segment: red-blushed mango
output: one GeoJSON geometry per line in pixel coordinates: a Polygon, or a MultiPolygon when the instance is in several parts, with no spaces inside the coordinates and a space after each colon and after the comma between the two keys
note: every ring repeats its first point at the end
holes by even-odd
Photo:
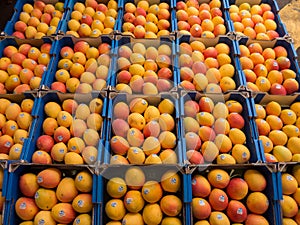
{"type": "Polygon", "coordinates": [[[123,102],[118,102],[114,107],[114,117],[116,118],[120,118],[124,120],[128,120],[127,119],[129,115],[129,108],[127,104],[123,102]]]}
{"type": "Polygon", "coordinates": [[[15,204],[15,210],[17,215],[23,220],[32,220],[39,210],[35,203],[35,200],[32,198],[25,197],[22,197],[18,198],[15,204]]]}
{"type": "Polygon", "coordinates": [[[211,187],[209,182],[208,181],[204,176],[200,175],[195,175],[192,180],[192,192],[193,196],[198,197],[204,198],[208,196],[209,195],[211,191],[211,187]]]}
{"type": "Polygon", "coordinates": [[[211,207],[209,203],[203,198],[193,198],[192,201],[192,213],[194,217],[200,220],[206,219],[210,216],[211,212],[211,207]]]}
{"type": "Polygon", "coordinates": [[[245,206],[242,202],[235,200],[231,200],[228,205],[227,210],[226,208],[226,213],[230,220],[234,222],[238,222],[240,223],[245,221],[247,217],[247,210],[245,206]]]}
{"type": "Polygon", "coordinates": [[[143,143],[144,141],[144,137],[143,133],[139,130],[135,128],[130,128],[127,133],[127,140],[130,146],[136,147],[140,147],[143,143]]]}
{"type": "Polygon", "coordinates": [[[126,154],[129,148],[129,144],[126,139],[120,136],[116,136],[112,137],[112,138],[110,142],[112,151],[117,154],[124,155],[126,154]]]}
{"type": "Polygon", "coordinates": [[[61,171],[55,168],[49,168],[43,170],[37,174],[37,182],[41,187],[48,188],[53,188],[57,187],[57,186],[61,180],[61,171]]]}
{"type": "Polygon", "coordinates": [[[245,225],[251,225],[258,224],[265,225],[269,225],[269,222],[268,221],[264,216],[255,214],[249,213],[245,222],[245,225]]]}
{"type": "Polygon", "coordinates": [[[223,118],[219,118],[217,119],[216,119],[214,124],[213,127],[216,134],[225,134],[227,135],[230,131],[230,126],[227,120],[223,118]]]}
{"type": "Polygon", "coordinates": [[[128,124],[125,120],[121,119],[115,119],[114,121],[113,119],[112,125],[112,129],[114,134],[118,136],[125,137],[126,137],[127,133],[129,129],[129,125],[128,124]]]}
{"type": "Polygon", "coordinates": [[[244,179],[240,178],[232,178],[229,183],[227,187],[226,188],[226,192],[231,199],[237,200],[241,200],[246,197],[246,196],[248,193],[248,185],[246,181],[244,179]]]}
{"type": "Polygon", "coordinates": [[[201,146],[201,140],[200,138],[196,133],[192,132],[188,132],[185,134],[186,148],[188,150],[199,150],[201,146]]]}
{"type": "Polygon", "coordinates": [[[41,150],[38,150],[34,152],[32,156],[32,163],[49,164],[53,163],[52,162],[52,160],[50,154],[45,151],[41,150]]]}
{"type": "Polygon", "coordinates": [[[182,202],[180,198],[179,198],[175,195],[167,195],[163,197],[162,198],[160,201],[160,206],[162,211],[168,216],[176,216],[181,212],[182,206],[182,202]]]}
{"type": "Polygon", "coordinates": [[[27,197],[33,197],[36,191],[38,190],[39,186],[36,179],[36,175],[32,173],[26,173],[20,177],[19,184],[20,190],[24,196],[25,195],[27,197]]]}
{"type": "Polygon", "coordinates": [[[209,202],[213,210],[220,211],[222,211],[226,209],[228,205],[228,197],[227,195],[222,189],[214,188],[211,192],[209,196],[209,202]]]}
{"type": "Polygon", "coordinates": [[[135,113],[134,112],[142,114],[146,110],[148,106],[148,102],[144,99],[140,98],[136,98],[134,99],[130,102],[129,107],[131,113],[135,113]]]}

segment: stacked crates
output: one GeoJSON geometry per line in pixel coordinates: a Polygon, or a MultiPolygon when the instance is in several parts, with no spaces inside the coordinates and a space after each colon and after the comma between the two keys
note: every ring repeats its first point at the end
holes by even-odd
{"type": "Polygon", "coordinates": [[[152,1],[114,0],[70,0],[48,1],[18,0],[0,38],[0,192],[1,224],[11,225],[24,224],[92,224],[96,225],[129,224],[195,225],[204,224],[300,224],[298,209],[300,203],[299,196],[300,114],[299,79],[300,71],[297,61],[297,55],[285,27],[278,14],[279,9],[275,0],[248,1],[230,0],[156,0],[152,1]]]}

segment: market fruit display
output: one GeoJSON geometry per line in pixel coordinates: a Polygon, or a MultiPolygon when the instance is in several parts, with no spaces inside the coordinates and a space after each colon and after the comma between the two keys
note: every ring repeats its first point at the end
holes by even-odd
{"type": "Polygon", "coordinates": [[[39,88],[41,83],[42,78],[45,71],[46,70],[51,58],[50,54],[50,50],[52,46],[52,42],[45,42],[41,45],[34,45],[29,42],[24,44],[16,45],[8,45],[4,47],[0,61],[0,93],[3,94],[12,94],[10,93],[19,94],[28,91],[34,90],[39,88]]]}
{"type": "Polygon", "coordinates": [[[64,93],[89,93],[93,91],[100,91],[106,87],[107,87],[107,81],[109,77],[109,70],[111,66],[111,58],[110,53],[111,49],[111,45],[107,43],[100,43],[99,45],[89,44],[87,41],[78,39],[78,41],[73,45],[64,45],[60,48],[59,52],[60,58],[57,63],[56,68],[50,75],[54,77],[53,81],[50,85],[52,90],[56,90],[60,91],[64,93]]]}
{"type": "Polygon", "coordinates": [[[73,174],[68,171],[53,167],[48,167],[44,169],[25,173],[19,176],[18,184],[20,192],[16,200],[14,208],[15,212],[19,219],[25,223],[30,221],[34,224],[45,223],[45,224],[72,223],[91,225],[92,223],[92,212],[93,206],[92,197],[93,177],[91,173],[85,170],[79,171],[78,170],[73,174]]]}
{"type": "Polygon", "coordinates": [[[148,40],[144,42],[129,44],[124,44],[118,48],[117,68],[116,75],[116,90],[120,92],[125,92],[130,94],[141,93],[147,95],[155,95],[161,92],[166,92],[171,90],[174,86],[174,81],[173,60],[173,54],[171,46],[171,42],[161,42],[159,46],[157,46],[158,42],[149,42],[148,40]]]}
{"type": "Polygon", "coordinates": [[[262,141],[263,148],[265,157],[267,162],[285,162],[294,161],[298,162],[299,160],[298,144],[300,140],[299,135],[299,103],[297,102],[292,103],[289,107],[282,107],[278,102],[274,101],[270,101],[264,105],[262,105],[257,103],[255,106],[257,114],[256,123],[260,140],[262,141]]]}
{"type": "Polygon", "coordinates": [[[183,41],[179,46],[179,54],[180,84],[185,90],[194,90],[209,93],[220,93],[234,90],[239,86],[236,82],[237,78],[236,71],[234,64],[234,59],[231,58],[230,53],[234,49],[225,43],[210,44],[208,43],[204,44],[204,40],[191,39],[190,41],[183,41]]]}
{"type": "Polygon", "coordinates": [[[247,86],[250,90],[255,91],[267,92],[274,95],[289,95],[294,93],[298,91],[299,87],[299,83],[296,79],[297,75],[296,70],[292,67],[293,62],[286,48],[278,44],[278,45],[267,47],[265,47],[261,44],[257,42],[252,42],[246,45],[240,43],[240,60],[241,68],[244,73],[246,78],[247,86]]]}
{"type": "Polygon", "coordinates": [[[98,37],[103,34],[104,35],[113,33],[115,27],[116,21],[118,14],[118,5],[117,1],[113,0],[109,0],[106,4],[99,2],[95,0],[88,0],[83,2],[79,1],[74,1],[75,3],[69,16],[70,17],[67,23],[68,29],[66,32],[67,35],[72,35],[76,37],[98,37]]]}
{"type": "Polygon", "coordinates": [[[162,2],[158,4],[152,3],[148,1],[142,0],[137,3],[136,5],[130,2],[125,3],[124,8],[124,13],[122,23],[122,34],[127,35],[131,35],[137,38],[156,38],[160,36],[168,36],[172,30],[171,16],[171,12],[170,5],[166,2],[162,2]]]}
{"type": "Polygon", "coordinates": [[[59,103],[50,101],[45,103],[44,108],[45,117],[41,124],[41,135],[36,138],[36,148],[32,155],[31,160],[34,163],[49,164],[55,163],[74,164],[93,164],[96,162],[98,154],[98,145],[103,121],[102,114],[103,101],[99,98],[94,98],[89,102],[80,102],[76,99],[67,99],[59,103]]]}
{"type": "Polygon", "coordinates": [[[279,37],[278,29],[278,25],[275,20],[277,15],[272,11],[271,5],[267,3],[253,4],[245,2],[239,5],[230,5],[229,11],[230,15],[230,19],[232,20],[233,24],[234,30],[237,34],[246,35],[252,39],[263,40],[272,40],[279,37]]]}
{"type": "Polygon", "coordinates": [[[58,31],[58,27],[63,16],[64,10],[64,2],[58,2],[54,4],[47,4],[43,1],[37,0],[33,4],[27,3],[24,4],[22,10],[19,15],[19,19],[14,25],[14,32],[10,35],[23,39],[40,39],[45,36],[49,36],[54,35],[58,31]]]}
{"type": "Polygon", "coordinates": [[[28,137],[33,119],[31,115],[32,108],[34,103],[34,99],[24,99],[20,102],[15,102],[4,98],[0,98],[0,112],[1,124],[0,147],[0,151],[1,159],[16,160],[20,159],[20,155],[21,155],[25,139],[28,137]]]}
{"type": "Polygon", "coordinates": [[[203,95],[198,101],[189,99],[184,102],[184,116],[182,121],[186,148],[186,156],[190,163],[195,164],[211,163],[224,164],[240,164],[247,163],[251,156],[251,152],[245,143],[248,141],[245,132],[246,122],[242,115],[243,107],[238,101],[232,100],[214,102],[212,98],[203,95]]]}
{"type": "Polygon", "coordinates": [[[181,154],[176,150],[177,146],[177,128],[176,121],[174,117],[175,113],[175,106],[170,95],[170,98],[161,99],[158,105],[152,104],[144,98],[137,97],[130,100],[129,104],[124,101],[118,101],[116,96],[116,102],[113,107],[113,117],[111,125],[111,134],[108,134],[110,138],[110,164],[176,164],[178,161],[178,154],[181,154]]]}
{"type": "Polygon", "coordinates": [[[209,1],[208,3],[204,2],[200,4],[199,1],[189,0],[187,1],[180,1],[176,2],[176,12],[177,24],[178,30],[180,34],[190,35],[194,37],[200,37],[213,38],[217,36],[226,34],[227,30],[225,23],[225,17],[223,14],[221,7],[222,1],[218,0],[209,1]]]}
{"type": "Polygon", "coordinates": [[[267,181],[263,174],[259,170],[253,169],[244,169],[241,173],[237,172],[234,176],[230,176],[227,170],[215,168],[213,168],[207,172],[198,174],[198,173],[193,174],[192,179],[192,193],[193,197],[191,205],[193,220],[193,224],[223,224],[229,225],[234,223],[247,224],[254,224],[259,222],[259,224],[268,225],[269,223],[266,216],[268,212],[267,212],[271,204],[266,191],[267,185],[267,181]]]}
{"type": "Polygon", "coordinates": [[[184,205],[180,196],[180,189],[182,185],[182,180],[181,175],[174,170],[167,170],[159,171],[155,170],[155,176],[148,177],[146,171],[144,172],[140,167],[134,166],[128,168],[125,172],[124,176],[118,176],[107,179],[104,192],[108,194],[104,205],[105,216],[104,220],[108,224],[112,223],[133,224],[182,224],[182,211],[184,205]]]}

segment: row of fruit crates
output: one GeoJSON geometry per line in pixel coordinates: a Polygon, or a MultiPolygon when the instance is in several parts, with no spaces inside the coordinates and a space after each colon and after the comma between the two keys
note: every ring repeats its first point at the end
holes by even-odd
{"type": "Polygon", "coordinates": [[[255,39],[271,40],[278,37],[288,37],[287,31],[278,14],[279,9],[276,0],[266,0],[247,3],[232,0],[208,1],[204,0],[195,2],[190,0],[186,1],[173,0],[168,0],[152,2],[144,2],[138,3],[132,0],[116,1],[115,0],[105,1],[64,0],[47,5],[41,1],[35,4],[33,0],[19,1],[16,3],[14,13],[7,23],[4,29],[3,35],[12,35],[21,38],[40,38],[44,36],[53,36],[69,34],[79,37],[98,37],[103,34],[119,34],[123,33],[130,34],[137,38],[154,38],[158,36],[167,36],[177,34],[189,34],[196,37],[212,37],[222,35],[229,33],[238,33],[238,35],[245,35],[255,39]],[[31,15],[34,19],[30,18],[31,15]]]}
{"type": "Polygon", "coordinates": [[[265,165],[261,164],[249,165],[245,164],[233,166],[207,165],[180,167],[171,165],[160,166],[156,165],[136,166],[128,166],[90,167],[82,166],[44,165],[17,163],[13,163],[3,169],[8,174],[2,183],[11,187],[6,191],[3,209],[3,224],[19,224],[25,221],[66,223],[89,224],[101,224],[114,223],[137,224],[151,223],[162,224],[193,224],[204,223],[217,224],[221,222],[225,224],[238,223],[246,224],[255,222],[261,224],[277,225],[282,224],[296,224],[299,220],[298,206],[299,198],[299,164],[282,163],[277,165],[265,165]]]}
{"type": "Polygon", "coordinates": [[[287,96],[260,94],[252,97],[246,92],[231,92],[227,94],[202,94],[198,92],[179,92],[163,93],[155,96],[149,95],[134,95],[112,92],[94,92],[90,94],[65,94],[53,91],[40,91],[37,93],[1,96],[1,131],[0,144],[1,158],[11,161],[22,160],[31,163],[51,164],[55,163],[64,164],[112,165],[117,164],[177,164],[182,166],[214,163],[219,164],[269,163],[299,161],[299,147],[300,143],[299,132],[299,95],[287,96]]]}
{"type": "Polygon", "coordinates": [[[172,90],[194,90],[206,93],[225,93],[235,90],[245,89],[257,92],[267,92],[272,94],[287,95],[299,92],[299,81],[300,71],[297,61],[297,55],[292,44],[284,39],[276,39],[272,41],[256,41],[245,38],[232,39],[228,36],[220,36],[216,38],[194,38],[185,35],[175,40],[171,38],[147,39],[135,39],[129,36],[111,36],[103,35],[99,38],[77,38],[68,36],[55,40],[44,38],[40,40],[25,40],[14,38],[6,38],[0,41],[1,71],[1,94],[20,93],[37,89],[47,89],[56,90],[66,93],[89,93],[93,91],[111,90],[119,92],[152,95],[172,90]]]}

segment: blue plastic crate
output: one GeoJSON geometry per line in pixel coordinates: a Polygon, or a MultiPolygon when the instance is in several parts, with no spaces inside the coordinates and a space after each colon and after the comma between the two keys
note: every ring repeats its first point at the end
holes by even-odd
{"type": "MultiPolygon", "coordinates": [[[[290,61],[291,65],[289,69],[293,70],[296,74],[296,80],[300,85],[300,70],[299,65],[297,61],[297,54],[293,44],[281,38],[275,39],[271,41],[266,41],[252,40],[246,37],[242,37],[244,38],[241,38],[237,41],[238,45],[245,45],[247,46],[253,43],[259,43],[262,47],[263,49],[268,47],[273,48],[280,46],[284,47],[287,51],[288,55],[287,56],[290,61]]],[[[236,62],[236,64],[240,71],[242,78],[243,76],[246,82],[246,77],[242,69],[241,63],[240,62],[239,57],[237,57],[236,62]]],[[[238,50],[239,54],[240,57],[240,50],[238,50]]],[[[299,91],[300,90],[296,91],[299,92],[299,91]]]]}
{"type": "MultiPolygon", "coordinates": [[[[291,95],[284,96],[278,95],[272,95],[265,93],[256,93],[253,98],[255,104],[259,104],[263,106],[264,108],[269,102],[273,101],[278,102],[281,106],[282,110],[285,109],[289,109],[292,104],[298,102],[300,102],[300,97],[299,93],[298,93],[291,95]]],[[[266,159],[264,153],[264,148],[262,144],[261,144],[260,148],[263,150],[261,150],[262,154],[262,162],[266,163],[266,159]]],[[[258,129],[257,131],[257,132],[259,136],[258,129]]],[[[255,107],[254,110],[255,112],[255,107]]]]}
{"type": "MultiPolygon", "coordinates": [[[[173,77],[170,81],[172,85],[171,90],[172,90],[177,87],[178,83],[177,84],[178,80],[177,75],[174,71],[175,65],[175,58],[176,50],[175,43],[172,39],[171,37],[161,37],[157,39],[136,39],[130,36],[118,36],[116,40],[113,54],[115,55],[113,63],[112,71],[111,75],[112,75],[110,82],[111,88],[115,88],[118,83],[117,82],[117,75],[121,70],[118,69],[117,61],[119,57],[118,52],[119,48],[124,45],[132,49],[135,43],[142,43],[146,48],[150,47],[154,47],[158,48],[161,44],[165,44],[169,46],[170,47],[172,52],[170,57],[171,61],[171,64],[169,68],[170,68],[173,73],[173,77]]],[[[138,93],[133,93],[136,94],[140,94],[138,93]]]]}
{"type": "Polygon", "coordinates": [[[179,85],[182,81],[180,77],[180,69],[181,69],[179,60],[180,54],[180,44],[183,43],[190,43],[194,41],[198,41],[202,42],[205,46],[206,48],[211,47],[213,47],[220,43],[222,43],[227,44],[230,48],[230,53],[231,63],[235,68],[235,73],[233,77],[231,78],[235,81],[236,85],[236,89],[238,89],[241,87],[246,86],[245,78],[244,78],[243,74],[239,73],[240,69],[240,62],[239,64],[237,60],[238,60],[237,56],[239,52],[237,41],[233,40],[227,36],[222,35],[215,38],[194,38],[188,35],[184,35],[176,39],[176,61],[175,59],[177,75],[179,79],[178,83],[179,85]]]}
{"type": "Polygon", "coordinates": [[[245,123],[243,130],[246,136],[246,141],[245,145],[249,150],[251,154],[249,161],[251,163],[259,162],[262,160],[259,145],[257,130],[255,122],[253,120],[253,115],[252,113],[254,105],[251,102],[247,97],[238,92],[232,92],[224,95],[220,94],[202,94],[198,92],[188,92],[182,91],[180,101],[180,111],[181,129],[183,149],[183,158],[184,162],[188,162],[186,154],[187,149],[186,146],[185,133],[183,120],[185,116],[184,109],[184,103],[189,100],[193,100],[198,103],[201,97],[208,97],[212,99],[214,103],[220,102],[224,102],[224,103],[228,100],[234,100],[238,102],[243,106],[243,110],[241,114],[244,119],[245,123]]]}
{"type": "MultiPolygon", "coordinates": [[[[82,103],[89,104],[90,101],[95,98],[100,98],[103,102],[102,114],[103,122],[99,132],[99,137],[100,139],[97,147],[99,152],[99,150],[103,144],[103,140],[106,130],[106,119],[105,121],[107,107],[107,103],[106,92],[94,92],[90,94],[65,94],[59,93],[55,91],[50,91],[43,96],[39,98],[35,99],[35,101],[33,109],[32,114],[35,118],[35,124],[34,129],[31,130],[29,134],[29,138],[25,141],[24,145],[24,149],[21,155],[21,159],[31,163],[33,153],[37,150],[36,146],[36,142],[39,136],[43,135],[43,131],[42,126],[44,121],[47,117],[44,111],[44,107],[46,103],[51,102],[55,102],[61,105],[64,100],[69,99],[74,99],[78,104],[82,103]]],[[[94,161],[99,161],[100,154],[98,152],[98,158],[94,161]]],[[[72,115],[73,117],[76,115],[72,115]]]]}
{"type": "MultiPolygon", "coordinates": [[[[226,28],[226,33],[230,33],[234,31],[232,22],[230,19],[229,13],[228,11],[229,5],[228,0],[221,0],[221,8],[220,8],[222,12],[222,16],[224,20],[224,24],[226,28]]],[[[176,15],[176,11],[178,10],[175,10],[174,24],[175,31],[180,35],[180,31],[178,29],[178,21],[176,15]]],[[[208,4],[212,1],[208,0],[198,0],[199,5],[203,3],[206,3],[208,4]]],[[[178,2],[187,2],[187,0],[174,0],[175,2],[175,9],[178,2]]]]}
{"type": "MultiPolygon", "coordinates": [[[[276,174],[277,176],[277,180],[278,198],[277,206],[278,210],[277,217],[277,225],[279,225],[283,224],[283,219],[282,208],[280,202],[280,200],[283,200],[283,196],[282,183],[282,174],[287,173],[294,176],[295,177],[293,174],[293,168],[300,165],[299,162],[290,162],[286,163],[278,163],[278,170],[276,174]]],[[[293,199],[293,194],[292,194],[288,196],[291,196],[293,199]]]]}
{"type": "MultiPolygon", "coordinates": [[[[247,2],[251,5],[256,4],[260,4],[265,3],[270,5],[271,7],[271,11],[274,13],[275,17],[274,21],[276,22],[277,26],[276,32],[277,31],[279,35],[279,37],[284,37],[288,35],[288,34],[287,30],[280,17],[279,14],[278,15],[280,9],[279,8],[276,0],[262,0],[257,2],[255,1],[252,2],[250,1],[247,2]]],[[[244,2],[243,1],[235,0],[228,0],[229,4],[229,7],[237,3],[237,5],[239,5],[244,2]]],[[[235,31],[234,27],[232,27],[233,29],[233,31],[235,31]]],[[[229,18],[230,20],[230,17],[229,18]]]]}
{"type": "MultiPolygon", "coordinates": [[[[67,6],[68,10],[66,16],[64,18],[60,27],[60,32],[61,32],[65,34],[69,30],[68,27],[68,21],[71,20],[71,14],[74,10],[74,6],[77,2],[85,4],[86,1],[84,0],[68,0],[68,2],[67,6]]],[[[118,8],[117,13],[118,11],[118,16],[117,16],[113,30],[114,31],[116,31],[118,26],[119,15],[120,13],[118,8]]],[[[100,4],[101,3],[106,4],[109,2],[106,0],[100,0],[96,1],[100,4]]]]}
{"type": "MultiPolygon", "coordinates": [[[[49,88],[51,88],[51,84],[56,81],[55,77],[55,73],[59,70],[58,65],[59,62],[62,58],[60,54],[61,49],[66,46],[73,48],[75,44],[76,43],[80,41],[86,41],[92,47],[98,48],[98,46],[102,43],[106,43],[110,45],[112,50],[114,49],[114,41],[111,37],[106,35],[102,35],[101,37],[97,38],[78,38],[71,36],[66,36],[54,42],[54,47],[52,52],[51,52],[54,56],[51,61],[51,65],[50,69],[46,71],[46,75],[42,78],[41,84],[49,88]]],[[[109,68],[106,85],[106,89],[112,76],[112,71],[111,69],[113,65],[112,62],[112,54],[109,54],[111,60],[109,68]]]]}
{"type": "MultiPolygon", "coordinates": [[[[34,4],[34,0],[18,0],[15,5],[14,9],[14,13],[11,18],[7,23],[4,29],[5,34],[10,35],[12,35],[15,30],[14,29],[14,25],[19,19],[20,14],[23,10],[23,5],[27,3],[32,5],[34,4]]],[[[59,33],[58,32],[61,28],[62,24],[65,19],[65,15],[67,8],[68,0],[59,0],[59,2],[63,2],[64,4],[64,12],[62,15],[62,17],[58,24],[55,34],[59,33]]]]}
{"type": "MultiPolygon", "coordinates": [[[[150,181],[155,181],[160,182],[163,174],[170,170],[172,170],[178,174],[181,180],[181,184],[179,190],[175,193],[163,191],[163,196],[168,195],[175,195],[182,200],[182,210],[180,214],[176,217],[180,219],[183,225],[188,225],[187,221],[186,223],[185,212],[187,205],[185,200],[186,196],[185,192],[187,188],[186,184],[186,180],[185,176],[187,176],[181,169],[183,168],[176,166],[172,165],[145,165],[143,166],[136,166],[144,172],[145,176],[145,182],[150,181]]],[[[103,225],[109,222],[110,220],[105,212],[105,206],[108,201],[112,199],[109,195],[106,189],[107,184],[110,179],[116,177],[121,178],[125,180],[125,174],[128,169],[133,167],[129,165],[122,165],[120,166],[111,166],[104,168],[99,177],[99,184],[98,184],[100,188],[98,189],[99,199],[98,199],[101,203],[101,213],[102,217],[99,219],[100,223],[98,224],[103,225]]],[[[127,191],[132,190],[128,186],[127,191]]],[[[143,209],[138,213],[142,213],[143,209]]],[[[148,204],[145,200],[145,205],[148,204]]]]}
{"type": "Polygon", "coordinates": [[[177,140],[177,144],[174,150],[177,154],[177,160],[179,165],[183,163],[182,159],[181,142],[181,136],[179,122],[179,114],[178,97],[176,93],[165,93],[154,96],[138,95],[130,95],[123,93],[118,94],[116,93],[110,93],[109,97],[107,119],[107,126],[105,143],[103,151],[103,159],[100,163],[109,164],[112,154],[110,147],[110,140],[114,135],[112,129],[112,122],[114,119],[113,110],[115,105],[119,102],[123,102],[129,104],[131,100],[139,97],[145,99],[148,103],[148,105],[158,106],[158,105],[162,100],[167,99],[171,100],[175,106],[174,112],[172,115],[174,119],[175,123],[175,127],[172,132],[176,135],[177,140]]]}
{"type": "MultiPolygon", "coordinates": [[[[213,165],[203,166],[191,167],[192,173],[191,179],[189,182],[189,188],[192,189],[192,182],[193,176],[197,175],[201,175],[206,177],[209,172],[215,169],[219,169],[224,170],[229,174],[231,178],[237,177],[242,179],[245,171],[250,169],[252,170],[256,170],[263,174],[266,179],[267,183],[266,187],[264,191],[262,191],[267,197],[269,201],[269,207],[267,211],[261,215],[266,218],[270,225],[276,225],[276,207],[278,199],[277,191],[277,187],[276,172],[275,165],[270,165],[270,166],[255,164],[249,165],[245,165],[221,166],[213,165]]],[[[190,215],[191,220],[191,224],[196,224],[197,219],[193,217],[192,212],[190,215]]],[[[240,201],[246,206],[246,199],[248,195],[252,191],[248,190],[248,193],[246,197],[240,201]]],[[[208,197],[203,198],[208,201],[208,197]]],[[[221,211],[226,214],[226,210],[221,211]]],[[[231,197],[228,196],[229,202],[231,197]]],[[[247,210],[249,215],[251,213],[247,210]]],[[[213,185],[211,188],[213,189],[213,185]]],[[[189,191],[192,192],[192,190],[189,191]]]]}
{"type": "MultiPolygon", "coordinates": [[[[41,39],[20,39],[12,37],[8,37],[0,41],[0,58],[4,57],[3,52],[4,48],[8,46],[13,46],[17,48],[17,49],[23,44],[29,44],[33,47],[35,47],[40,48],[42,44],[47,43],[52,44],[51,50],[54,48],[52,39],[45,37],[41,39]]],[[[50,51],[50,60],[50,61],[47,67],[47,68],[51,68],[51,63],[52,55],[50,51]]],[[[46,71],[45,71],[42,76],[44,77],[46,73],[46,71]]],[[[35,89],[34,91],[36,91],[35,89]]]]}
{"type": "MultiPolygon", "coordinates": [[[[9,191],[8,182],[9,175],[8,172],[8,168],[9,164],[13,161],[0,160],[0,167],[3,172],[2,173],[3,177],[2,178],[2,190],[1,188],[2,195],[0,196],[5,197],[6,195],[8,189],[9,191]]],[[[3,209],[0,213],[1,215],[4,211],[3,209]]],[[[5,202],[4,201],[3,205],[5,209],[5,202]]],[[[3,219],[3,214],[2,217],[3,219]]]]}
{"type": "Polygon", "coordinates": [[[10,165],[9,172],[8,186],[10,187],[6,194],[6,200],[5,204],[6,204],[4,211],[4,220],[3,224],[16,225],[22,222],[22,221],[17,215],[15,211],[15,204],[19,197],[23,196],[20,190],[19,185],[19,181],[21,176],[26,173],[32,173],[37,174],[41,171],[48,168],[55,168],[59,169],[62,173],[62,178],[66,177],[70,177],[75,178],[78,173],[82,171],[86,171],[90,173],[93,177],[92,200],[94,206],[91,214],[93,221],[95,225],[96,218],[100,216],[97,214],[95,209],[97,206],[96,198],[97,192],[97,177],[95,174],[95,168],[90,167],[86,166],[75,166],[67,165],[69,166],[59,165],[36,165],[25,163],[16,163],[10,165]]]}
{"type": "MultiPolygon", "coordinates": [[[[19,107],[23,100],[28,99],[30,99],[34,101],[36,98],[36,92],[26,92],[22,94],[10,94],[0,95],[0,99],[6,99],[13,103],[17,103],[19,105],[19,107]]],[[[28,129],[28,137],[24,141],[22,149],[22,152],[25,153],[25,142],[29,140],[27,139],[30,139],[29,134],[31,132],[33,132],[35,125],[35,119],[33,115],[32,121],[29,128],[28,129]]],[[[7,166],[11,163],[18,161],[19,160],[0,160],[0,166],[2,166],[2,162],[7,162],[7,166]]],[[[5,194],[7,186],[5,186],[3,186],[3,191],[5,194]]],[[[20,155],[20,160],[24,160],[23,159],[20,155]]],[[[5,117],[5,114],[4,115],[5,117]]]]}
{"type": "MultiPolygon", "coordinates": [[[[176,17],[176,14],[174,8],[174,0],[158,0],[160,1],[155,1],[155,3],[151,3],[150,1],[149,7],[150,6],[154,4],[160,5],[158,4],[161,3],[166,3],[169,5],[170,17],[169,21],[170,25],[170,27],[169,32],[172,33],[176,30],[174,26],[173,21],[175,21],[176,17]]],[[[136,5],[136,2],[138,1],[132,0],[123,0],[119,2],[119,6],[122,10],[119,11],[122,12],[121,18],[121,22],[120,26],[119,26],[117,31],[118,33],[122,33],[123,31],[122,25],[124,24],[124,20],[123,17],[126,12],[125,11],[125,7],[126,3],[132,3],[136,5]]]]}

